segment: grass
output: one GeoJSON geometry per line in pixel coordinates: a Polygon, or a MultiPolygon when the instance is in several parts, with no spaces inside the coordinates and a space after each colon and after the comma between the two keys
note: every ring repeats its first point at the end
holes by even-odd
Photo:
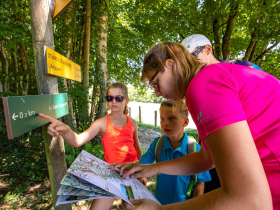
{"type": "Polygon", "coordinates": [[[151,128],[157,131],[161,132],[162,130],[160,126],[156,126],[148,124],[140,123],[142,122],[137,122],[138,126],[142,127],[151,128]]]}

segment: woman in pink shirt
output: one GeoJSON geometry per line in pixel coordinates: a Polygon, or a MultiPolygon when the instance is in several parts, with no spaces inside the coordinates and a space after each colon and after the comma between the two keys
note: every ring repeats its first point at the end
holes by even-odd
{"type": "Polygon", "coordinates": [[[179,43],[165,42],[156,45],[150,49],[145,57],[141,80],[144,83],[148,82],[155,89],[156,95],[179,102],[184,99],[195,122],[202,142],[202,146],[200,151],[178,159],[149,165],[141,165],[132,169],[125,174],[124,178],[130,175],[134,178],[151,176],[158,173],[177,175],[188,175],[200,173],[210,169],[215,166],[221,182],[221,188],[187,201],[165,206],[160,206],[150,200],[132,200],[133,206],[125,205],[126,209],[207,209],[255,209],[269,209],[280,210],[280,81],[267,73],[244,66],[224,63],[213,63],[209,65],[202,64],[179,43]]]}

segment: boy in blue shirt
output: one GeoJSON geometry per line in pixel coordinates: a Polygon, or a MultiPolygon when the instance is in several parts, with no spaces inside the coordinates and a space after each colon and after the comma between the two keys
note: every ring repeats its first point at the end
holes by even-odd
{"type": "MultiPolygon", "coordinates": [[[[189,143],[193,140],[184,132],[184,128],[188,125],[189,121],[188,116],[188,110],[184,103],[180,107],[176,107],[173,101],[169,100],[161,103],[160,112],[160,119],[161,127],[165,135],[154,139],[146,153],[141,157],[139,161],[131,162],[123,164],[113,164],[113,169],[120,168],[120,173],[125,169],[130,169],[134,166],[141,164],[151,164],[157,159],[157,161],[163,161],[180,158],[189,152],[188,146],[191,147],[189,143]],[[158,147],[162,148],[159,151],[158,147]]],[[[191,198],[190,192],[193,186],[189,187],[192,183],[196,183],[193,188],[192,197],[198,196],[204,194],[204,182],[210,181],[211,177],[208,171],[199,174],[195,177],[198,179],[194,181],[194,176],[185,176],[173,175],[159,174],[157,177],[157,181],[155,193],[155,196],[162,205],[184,201],[191,198]]],[[[196,151],[200,151],[200,146],[195,142],[192,146],[196,147],[196,151]]]]}

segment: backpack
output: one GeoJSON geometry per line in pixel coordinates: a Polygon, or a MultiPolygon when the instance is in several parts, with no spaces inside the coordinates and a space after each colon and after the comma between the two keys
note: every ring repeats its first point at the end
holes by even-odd
{"type": "MultiPolygon", "coordinates": [[[[164,135],[158,139],[155,150],[155,156],[156,162],[161,162],[161,156],[163,144],[164,135]]],[[[193,152],[197,151],[197,143],[195,139],[188,137],[187,154],[189,154],[193,152]]],[[[186,193],[186,195],[190,197],[193,187],[196,185],[197,181],[197,174],[195,175],[191,175],[191,181],[189,185],[188,189],[186,193]]]]}
{"type": "Polygon", "coordinates": [[[261,67],[260,67],[257,65],[249,61],[243,60],[231,59],[229,60],[221,60],[221,63],[229,63],[241,65],[246,66],[257,69],[262,71],[261,67]]]}

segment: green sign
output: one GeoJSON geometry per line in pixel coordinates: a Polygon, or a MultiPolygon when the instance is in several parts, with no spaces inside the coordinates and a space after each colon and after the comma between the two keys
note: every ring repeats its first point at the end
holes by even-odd
{"type": "Polygon", "coordinates": [[[68,106],[68,98],[66,93],[61,94],[43,95],[25,96],[7,97],[3,97],[4,110],[5,114],[6,124],[8,136],[8,139],[12,139],[20,135],[32,130],[45,124],[49,122],[49,121],[38,116],[38,113],[42,113],[50,116],[54,118],[58,118],[63,116],[69,113],[68,106]]]}

